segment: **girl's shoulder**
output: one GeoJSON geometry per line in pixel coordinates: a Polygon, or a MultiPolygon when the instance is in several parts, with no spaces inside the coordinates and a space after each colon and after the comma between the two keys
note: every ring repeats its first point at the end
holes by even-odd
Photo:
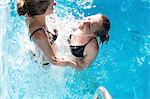
{"type": "Polygon", "coordinates": [[[99,48],[97,38],[93,38],[89,43],[89,45],[88,43],[85,49],[85,51],[92,51],[90,50],[98,51],[99,48]]]}
{"type": "Polygon", "coordinates": [[[31,33],[40,28],[42,27],[40,26],[35,22],[30,21],[29,26],[29,32],[31,33]]]}

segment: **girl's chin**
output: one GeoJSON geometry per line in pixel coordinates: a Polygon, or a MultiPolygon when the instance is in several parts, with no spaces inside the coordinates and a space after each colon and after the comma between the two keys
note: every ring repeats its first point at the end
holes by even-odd
{"type": "Polygon", "coordinates": [[[78,23],[78,27],[79,29],[83,29],[84,27],[85,26],[81,23],[78,23]]]}
{"type": "Polygon", "coordinates": [[[81,25],[78,25],[78,27],[81,31],[82,30],[85,28],[81,25]]]}

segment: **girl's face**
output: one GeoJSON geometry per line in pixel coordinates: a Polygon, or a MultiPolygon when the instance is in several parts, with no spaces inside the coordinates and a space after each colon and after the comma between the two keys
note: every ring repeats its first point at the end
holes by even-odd
{"type": "Polygon", "coordinates": [[[102,21],[102,15],[100,14],[95,14],[97,15],[93,15],[85,18],[84,20],[80,21],[79,26],[78,24],[79,28],[80,29],[86,31],[88,31],[88,33],[94,33],[98,30],[103,30],[103,28],[101,27],[103,27],[102,23],[103,19],[102,21]]]}
{"type": "Polygon", "coordinates": [[[45,13],[45,15],[48,15],[53,13],[54,7],[52,7],[56,5],[56,1],[55,3],[54,0],[49,0],[50,3],[45,13]]]}

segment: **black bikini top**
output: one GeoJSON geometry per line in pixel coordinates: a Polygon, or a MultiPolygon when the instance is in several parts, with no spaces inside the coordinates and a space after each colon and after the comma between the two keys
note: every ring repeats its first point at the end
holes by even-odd
{"type": "MultiPolygon", "coordinates": [[[[83,52],[84,54],[84,50],[87,44],[94,38],[96,37],[91,37],[91,38],[86,44],[79,46],[74,45],[70,45],[70,47],[71,51],[74,56],[83,58],[84,57],[83,52]]],[[[73,34],[71,34],[68,40],[69,42],[70,43],[72,35],[73,34]]]]}
{"type": "Polygon", "coordinates": [[[44,30],[49,39],[48,40],[50,44],[53,44],[56,39],[57,39],[58,33],[56,31],[58,30],[54,30],[55,34],[55,35],[50,32],[44,28],[39,28],[35,30],[35,32],[34,30],[30,36],[30,40],[31,38],[36,32],[40,30],[44,30]]]}

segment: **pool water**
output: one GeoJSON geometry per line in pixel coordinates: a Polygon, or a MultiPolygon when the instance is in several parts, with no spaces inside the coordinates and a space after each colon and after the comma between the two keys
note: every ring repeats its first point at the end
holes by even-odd
{"type": "Polygon", "coordinates": [[[65,39],[69,34],[75,23],[80,19],[86,16],[92,15],[97,13],[101,13],[109,17],[110,21],[111,21],[110,38],[109,42],[100,47],[99,53],[97,57],[90,67],[82,71],[77,71],[73,69],[68,67],[62,68],[52,65],[46,68],[42,68],[41,64],[36,62],[32,60],[29,51],[35,48],[33,42],[29,38],[28,33],[28,29],[26,25],[24,17],[19,17],[17,13],[16,2],[12,0],[8,7],[8,17],[1,15],[7,23],[2,23],[5,25],[6,29],[1,37],[3,41],[2,46],[3,51],[1,51],[2,56],[0,61],[1,66],[0,71],[1,71],[0,84],[0,98],[3,99],[93,99],[93,96],[99,86],[103,86],[107,88],[111,94],[114,99],[150,99],[150,82],[149,78],[150,74],[150,15],[150,0],[116,0],[118,1],[110,0],[57,0],[56,12],[52,16],[57,19],[54,27],[58,29],[59,37],[60,41],[56,41],[60,47],[59,52],[61,54],[69,55],[71,54],[65,53],[67,44],[65,39]]]}

